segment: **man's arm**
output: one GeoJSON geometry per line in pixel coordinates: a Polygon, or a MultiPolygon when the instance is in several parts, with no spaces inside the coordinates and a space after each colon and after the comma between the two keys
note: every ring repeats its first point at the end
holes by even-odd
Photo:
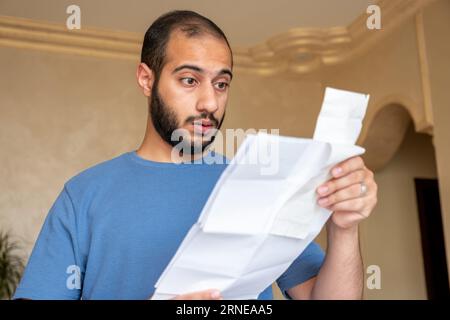
{"type": "Polygon", "coordinates": [[[46,218],[33,249],[19,285],[16,289],[13,299],[32,299],[37,300],[70,299],[77,300],[81,298],[82,277],[81,276],[85,260],[81,260],[79,250],[75,207],[66,184],[51,208],[46,218]]]}
{"type": "Polygon", "coordinates": [[[327,223],[328,244],[326,257],[317,277],[311,279],[288,290],[288,294],[294,299],[352,299],[356,300],[362,298],[363,286],[363,265],[360,252],[357,227],[347,230],[336,229],[331,223],[327,223]]]}

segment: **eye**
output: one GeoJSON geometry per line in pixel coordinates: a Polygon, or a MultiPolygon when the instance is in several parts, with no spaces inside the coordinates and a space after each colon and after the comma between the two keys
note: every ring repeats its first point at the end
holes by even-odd
{"type": "Polygon", "coordinates": [[[230,85],[226,82],[218,82],[216,83],[215,84],[216,88],[222,91],[223,91],[230,85]]]}
{"type": "Polygon", "coordinates": [[[193,78],[187,77],[185,78],[183,78],[180,80],[184,85],[189,86],[193,86],[196,82],[197,81],[193,78]]]}

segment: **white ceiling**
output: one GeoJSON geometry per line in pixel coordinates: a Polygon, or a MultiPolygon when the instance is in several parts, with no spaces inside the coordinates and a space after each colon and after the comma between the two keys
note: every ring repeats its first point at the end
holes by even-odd
{"type": "Polygon", "coordinates": [[[167,11],[177,9],[188,9],[196,11],[208,17],[221,27],[227,35],[232,46],[241,45],[249,46],[260,43],[269,37],[295,27],[327,27],[347,25],[366,10],[367,6],[376,1],[362,0],[251,0],[226,0],[222,1],[214,0],[192,0],[188,1],[176,0],[51,0],[0,0],[0,15],[14,16],[65,23],[67,16],[66,9],[68,5],[75,4],[80,5],[82,26],[93,26],[103,28],[136,32],[144,32],[155,18],[167,11]]]}

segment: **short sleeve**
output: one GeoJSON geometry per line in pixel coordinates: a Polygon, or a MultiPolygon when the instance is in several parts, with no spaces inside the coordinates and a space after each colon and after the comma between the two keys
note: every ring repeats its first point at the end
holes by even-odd
{"type": "Polygon", "coordinates": [[[290,299],[289,295],[287,294],[287,290],[310,279],[314,277],[318,274],[321,267],[323,263],[325,257],[325,253],[317,243],[311,242],[301,254],[294,261],[289,267],[276,281],[281,291],[285,298],[290,299]]]}
{"type": "Polygon", "coordinates": [[[49,212],[45,220],[27,264],[23,275],[18,287],[15,292],[14,299],[24,298],[29,299],[80,299],[82,283],[82,276],[83,272],[78,252],[76,218],[72,201],[66,188],[64,188],[59,195],[49,212]]]}

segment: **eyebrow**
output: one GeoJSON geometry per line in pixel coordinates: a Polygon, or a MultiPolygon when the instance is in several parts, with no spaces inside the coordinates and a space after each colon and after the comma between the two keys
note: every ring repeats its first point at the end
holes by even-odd
{"type": "MultiPolygon", "coordinates": [[[[172,74],[173,74],[183,69],[188,69],[201,73],[205,73],[204,69],[194,65],[185,64],[175,68],[172,72],[172,74]]],[[[225,74],[228,74],[230,77],[230,81],[233,77],[233,75],[231,71],[231,70],[225,68],[225,69],[220,70],[217,74],[217,76],[225,74]]]]}

